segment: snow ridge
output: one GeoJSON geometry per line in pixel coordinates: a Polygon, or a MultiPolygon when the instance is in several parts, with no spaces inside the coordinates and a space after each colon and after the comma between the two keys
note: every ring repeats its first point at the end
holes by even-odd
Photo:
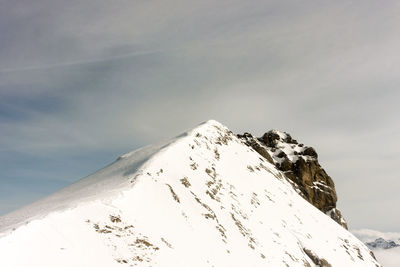
{"type": "Polygon", "coordinates": [[[0,266],[213,266],[379,266],[368,248],[351,234],[301,197],[293,188],[281,171],[262,157],[253,149],[247,146],[225,126],[213,120],[205,123],[171,140],[123,155],[116,162],[71,186],[29,207],[0,218],[1,231],[0,244],[0,266]],[[27,210],[32,210],[28,216],[24,215],[27,210]]]}

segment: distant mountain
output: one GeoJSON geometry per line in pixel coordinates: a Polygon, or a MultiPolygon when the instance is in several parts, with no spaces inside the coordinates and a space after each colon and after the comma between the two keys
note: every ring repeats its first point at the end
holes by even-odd
{"type": "Polygon", "coordinates": [[[358,238],[365,243],[377,241],[375,240],[379,239],[383,239],[387,241],[392,240],[399,245],[400,241],[400,233],[394,232],[382,232],[370,229],[359,229],[357,230],[351,230],[352,233],[358,238]]]}
{"type": "Polygon", "coordinates": [[[367,245],[373,251],[376,256],[378,260],[383,266],[388,267],[396,267],[400,266],[400,233],[392,232],[380,232],[375,230],[367,229],[362,229],[358,230],[352,230],[352,233],[367,245]]]}
{"type": "Polygon", "coordinates": [[[378,248],[383,249],[387,249],[394,248],[400,246],[400,245],[391,240],[386,240],[382,238],[377,238],[376,240],[371,242],[367,242],[366,245],[371,249],[376,249],[378,248]]]}
{"type": "Polygon", "coordinates": [[[262,138],[254,138],[250,134],[236,135],[216,121],[209,121],[170,140],[142,148],[121,156],[109,166],[46,198],[0,218],[0,266],[14,267],[77,266],[109,267],[114,266],[337,266],[380,266],[367,246],[346,230],[346,224],[336,207],[336,194],[332,180],[318,163],[315,150],[298,143],[286,133],[271,130],[262,138]]]}

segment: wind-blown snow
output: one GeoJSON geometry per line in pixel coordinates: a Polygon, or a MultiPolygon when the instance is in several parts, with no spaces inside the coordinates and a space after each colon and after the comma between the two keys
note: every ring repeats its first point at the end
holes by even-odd
{"type": "Polygon", "coordinates": [[[29,220],[38,219],[52,212],[63,210],[75,207],[79,205],[83,202],[87,202],[93,200],[111,197],[121,193],[121,191],[130,187],[130,180],[126,177],[136,174],[142,165],[150,162],[151,157],[183,136],[185,134],[167,141],[144,147],[121,156],[115,162],[91,175],[88,176],[58,192],[30,205],[4,216],[0,218],[0,233],[10,229],[11,227],[15,227],[29,220]]]}
{"type": "Polygon", "coordinates": [[[363,243],[297,194],[281,173],[252,149],[244,144],[224,126],[215,121],[209,121],[172,140],[123,155],[113,164],[61,191],[30,206],[0,218],[0,227],[2,234],[0,238],[0,266],[201,266],[314,266],[318,263],[324,266],[379,266],[363,243]]]}

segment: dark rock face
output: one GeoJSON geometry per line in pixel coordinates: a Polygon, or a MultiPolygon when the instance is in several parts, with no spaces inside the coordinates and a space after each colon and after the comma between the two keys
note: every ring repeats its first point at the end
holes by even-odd
{"type": "Polygon", "coordinates": [[[294,182],[299,185],[302,191],[307,198],[312,204],[325,213],[330,210],[336,207],[337,197],[333,181],[321,167],[316,159],[306,160],[300,157],[294,164],[292,170],[291,170],[294,174],[295,178],[294,182]]]}
{"type": "Polygon", "coordinates": [[[313,150],[315,149],[311,147],[307,147],[303,152],[304,155],[307,155],[313,157],[318,158],[318,156],[315,150],[313,150]]]}
{"type": "Polygon", "coordinates": [[[251,134],[247,133],[238,136],[246,144],[252,148],[283,172],[288,179],[292,181],[303,197],[320,210],[325,213],[345,228],[347,229],[347,224],[340,212],[336,207],[337,197],[333,180],[331,178],[320,165],[318,161],[318,155],[314,148],[305,146],[300,144],[287,133],[271,130],[263,135],[262,138],[254,138],[251,134]]]}
{"type": "Polygon", "coordinates": [[[325,213],[332,218],[335,221],[341,225],[346,229],[348,229],[347,224],[344,218],[341,213],[337,208],[334,208],[330,210],[325,213]]]}
{"type": "Polygon", "coordinates": [[[313,261],[316,266],[325,267],[332,267],[332,266],[329,262],[322,258],[320,258],[310,250],[305,248],[303,248],[303,250],[308,257],[313,261]]]}
{"type": "Polygon", "coordinates": [[[253,137],[252,135],[248,133],[244,133],[243,135],[238,135],[238,137],[244,141],[247,145],[251,147],[267,160],[269,162],[273,164],[273,160],[269,153],[268,152],[266,147],[264,146],[259,142],[258,142],[257,138],[253,137]]]}
{"type": "Polygon", "coordinates": [[[275,133],[270,131],[270,132],[265,133],[262,138],[263,142],[269,147],[274,147],[276,145],[275,141],[280,139],[278,138],[280,138],[278,134],[275,133]]]}

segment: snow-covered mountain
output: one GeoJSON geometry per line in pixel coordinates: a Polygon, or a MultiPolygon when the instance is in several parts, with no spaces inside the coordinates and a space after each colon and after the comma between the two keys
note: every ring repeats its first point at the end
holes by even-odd
{"type": "Polygon", "coordinates": [[[351,230],[352,233],[358,238],[365,243],[373,242],[377,240],[377,239],[390,240],[395,241],[393,242],[399,243],[400,241],[400,233],[394,232],[382,232],[370,229],[359,229],[357,230],[351,230]]]}
{"type": "Polygon", "coordinates": [[[244,140],[216,121],[209,121],[171,140],[142,148],[119,157],[117,161],[103,169],[44,199],[0,218],[0,266],[94,266],[306,266],[380,266],[369,249],[352,234],[325,214],[306,198],[310,191],[325,185],[309,185],[310,188],[299,188],[274,162],[270,162],[244,140]]]}
{"type": "Polygon", "coordinates": [[[366,243],[367,246],[371,249],[389,249],[397,247],[399,247],[400,245],[398,244],[394,241],[390,240],[386,240],[382,238],[377,238],[376,240],[369,242],[366,243]]]}
{"type": "Polygon", "coordinates": [[[359,230],[352,230],[352,233],[367,245],[373,251],[380,263],[381,263],[386,267],[396,267],[400,266],[400,233],[392,232],[382,232],[374,230],[368,229],[361,229],[359,230]]]}

